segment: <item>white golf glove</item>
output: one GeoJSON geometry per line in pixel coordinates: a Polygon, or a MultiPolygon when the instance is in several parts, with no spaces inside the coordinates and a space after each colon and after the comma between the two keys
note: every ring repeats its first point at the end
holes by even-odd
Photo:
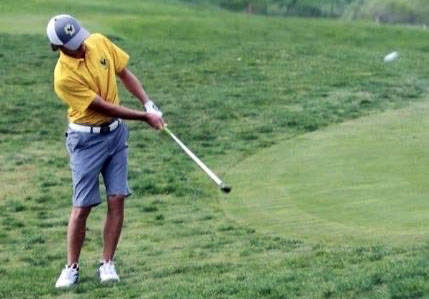
{"type": "Polygon", "coordinates": [[[162,118],[163,114],[159,108],[150,100],[148,100],[144,105],[145,110],[146,112],[155,114],[162,118]]]}

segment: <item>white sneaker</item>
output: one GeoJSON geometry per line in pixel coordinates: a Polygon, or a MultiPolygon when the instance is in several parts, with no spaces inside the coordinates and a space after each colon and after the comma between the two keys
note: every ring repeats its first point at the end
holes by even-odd
{"type": "Polygon", "coordinates": [[[120,280],[118,275],[116,272],[115,267],[113,261],[102,261],[100,266],[98,270],[98,273],[100,280],[101,283],[110,282],[117,282],[120,280]]]}
{"type": "Polygon", "coordinates": [[[74,264],[71,266],[66,265],[64,269],[62,271],[55,285],[56,288],[67,288],[77,284],[79,280],[79,266],[76,264],[74,264]]]}

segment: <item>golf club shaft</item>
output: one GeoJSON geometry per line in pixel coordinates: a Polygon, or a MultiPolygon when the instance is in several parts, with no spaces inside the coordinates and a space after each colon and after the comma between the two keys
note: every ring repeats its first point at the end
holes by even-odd
{"type": "Polygon", "coordinates": [[[205,173],[219,186],[221,187],[223,184],[222,180],[214,173],[190,150],[166,127],[164,127],[164,131],[168,133],[171,137],[182,149],[205,173]]]}

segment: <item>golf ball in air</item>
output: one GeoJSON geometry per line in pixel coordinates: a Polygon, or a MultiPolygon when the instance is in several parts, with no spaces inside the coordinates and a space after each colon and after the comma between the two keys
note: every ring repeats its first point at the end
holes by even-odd
{"type": "Polygon", "coordinates": [[[398,52],[394,51],[396,52],[392,52],[385,56],[384,58],[384,62],[391,62],[398,58],[399,55],[398,52]]]}

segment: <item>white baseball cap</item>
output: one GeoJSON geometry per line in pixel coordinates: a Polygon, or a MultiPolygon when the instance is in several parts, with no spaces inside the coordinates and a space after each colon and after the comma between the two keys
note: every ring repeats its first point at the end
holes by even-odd
{"type": "Polygon", "coordinates": [[[47,26],[47,35],[52,45],[63,46],[70,50],[77,50],[84,40],[89,36],[89,32],[79,24],[79,22],[73,17],[69,15],[63,14],[52,17],[47,26]]]}

